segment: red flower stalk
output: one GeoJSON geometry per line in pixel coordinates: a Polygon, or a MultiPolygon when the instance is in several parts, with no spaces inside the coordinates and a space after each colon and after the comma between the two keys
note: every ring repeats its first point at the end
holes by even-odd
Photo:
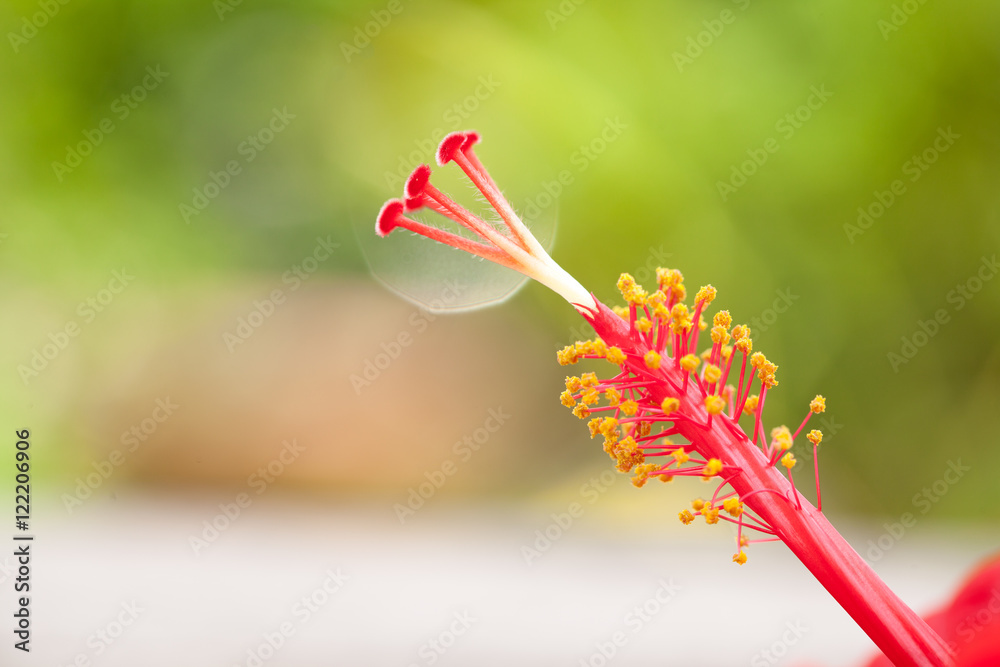
{"type": "MultiPolygon", "coordinates": [[[[710,500],[697,500],[679,516],[686,525],[701,515],[709,525],[725,520],[738,526],[735,563],[746,563],[745,547],[755,542],[782,540],[896,665],[953,665],[949,648],[933,629],[900,600],[794,485],[791,471],[797,462],[790,450],[813,414],[825,411],[825,399],[817,395],[795,433],[781,425],[766,435],[762,413],[769,390],[777,385],[775,365],[753,350],[749,327],[733,324],[727,310],[714,314],[709,345],[699,354],[699,332],[707,327],[701,316],[717,295],[714,287],[701,287],[691,308],[685,304],[686,290],[679,270],[657,270],[658,290],[648,294],[626,273],[617,284],[629,307],[614,311],[596,299],[547,255],[506,201],[472,149],[480,136],[473,132],[455,132],[444,138],[436,155],[440,165],[455,161],[498,213],[506,229],[498,229],[474,215],[429,184],[430,168],[421,164],[406,181],[405,200],[389,200],[380,211],[375,229],[382,237],[398,226],[524,273],[554,290],[570,302],[593,327],[598,338],[567,347],[558,354],[560,364],[574,364],[580,359],[604,359],[619,368],[613,376],[601,380],[592,372],[568,378],[561,399],[580,419],[589,419],[590,436],[603,435],[605,448],[619,471],[633,474],[633,484],[642,487],[651,476],[667,482],[680,475],[720,481],[710,500]],[[406,212],[427,207],[464,226],[482,240],[477,242],[410,219],[406,212]],[[752,393],[759,379],[760,393],[752,393]]],[[[807,435],[815,455],[823,433],[812,429],[807,435]]],[[[819,499],[818,463],[814,468],[819,499]]]]}

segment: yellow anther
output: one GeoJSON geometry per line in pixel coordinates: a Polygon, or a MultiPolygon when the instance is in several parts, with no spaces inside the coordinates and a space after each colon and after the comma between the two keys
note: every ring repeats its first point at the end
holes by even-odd
{"type": "Polygon", "coordinates": [[[789,452],[782,457],[780,463],[789,470],[794,467],[797,462],[793,454],[789,452]]]}
{"type": "Polygon", "coordinates": [[[680,360],[680,365],[682,369],[688,372],[694,372],[700,363],[700,360],[698,356],[689,353],[683,356],[680,360]]]}
{"type": "Polygon", "coordinates": [[[630,292],[635,289],[637,285],[635,279],[628,273],[622,273],[617,283],[617,287],[627,301],[630,292]]]}
{"type": "Polygon", "coordinates": [[[595,338],[592,342],[592,354],[593,354],[599,357],[605,356],[608,350],[607,345],[601,338],[595,338]]]}
{"type": "Polygon", "coordinates": [[[735,497],[730,497],[723,502],[723,508],[731,517],[739,517],[743,511],[743,504],[735,497]]]}
{"type": "Polygon", "coordinates": [[[715,298],[717,294],[717,290],[711,285],[702,286],[697,293],[695,299],[695,303],[704,302],[704,306],[707,307],[715,298]]]}
{"type": "Polygon", "coordinates": [[[720,510],[711,506],[707,506],[702,512],[707,524],[712,525],[717,524],[719,520],[719,514],[720,510]]]}
{"type": "Polygon", "coordinates": [[[756,395],[752,395],[746,400],[744,410],[744,414],[751,415],[755,413],[758,405],[759,400],[759,396],[755,394],[756,395]]]}
{"type": "Polygon", "coordinates": [[[825,398],[821,395],[817,395],[810,403],[810,408],[811,412],[816,413],[821,413],[825,411],[826,407],[826,402],[825,398]]]}
{"type": "Polygon", "coordinates": [[[581,390],[583,386],[580,378],[576,376],[571,376],[566,378],[565,384],[567,391],[573,392],[577,392],[581,390]]]}
{"type": "Polygon", "coordinates": [[[749,538],[744,535],[740,537],[739,544],[740,547],[744,547],[749,546],[749,538]]]}
{"type": "Polygon", "coordinates": [[[671,475],[661,474],[658,476],[661,482],[666,483],[672,482],[675,476],[671,475]]]}
{"type": "Polygon", "coordinates": [[[723,467],[721,460],[713,458],[711,458],[702,470],[703,478],[707,479],[718,474],[722,471],[723,467]]]}
{"type": "Polygon", "coordinates": [[[637,319],[635,328],[642,333],[647,333],[653,329],[653,323],[648,319],[644,317],[637,319]]]}
{"type": "Polygon", "coordinates": [[[605,358],[610,362],[617,365],[621,365],[625,362],[627,357],[621,349],[617,347],[610,347],[607,351],[605,358]]]}
{"type": "Polygon", "coordinates": [[[661,290],[665,292],[670,288],[683,283],[683,276],[681,272],[675,269],[657,268],[656,273],[658,284],[661,290]]]}
{"type": "Polygon", "coordinates": [[[648,436],[651,432],[652,426],[650,422],[638,422],[636,429],[639,436],[642,437],[648,436]]]}
{"type": "Polygon", "coordinates": [[[711,339],[714,344],[725,344],[730,340],[730,336],[726,327],[717,325],[712,327],[711,334],[711,339]]]}
{"type": "Polygon", "coordinates": [[[740,565],[744,564],[747,560],[746,554],[741,550],[736,554],[734,554],[732,560],[736,563],[740,565]]]}
{"type": "Polygon", "coordinates": [[[589,373],[584,373],[580,376],[581,386],[585,388],[588,387],[595,387],[600,383],[595,373],[591,372],[587,372],[589,373]]]}
{"type": "Polygon", "coordinates": [[[634,476],[631,481],[634,486],[638,488],[643,487],[648,480],[650,474],[657,470],[658,465],[654,464],[644,463],[635,467],[634,472],[634,476]]]}
{"type": "Polygon", "coordinates": [[[705,502],[702,498],[698,498],[692,501],[692,508],[696,511],[701,511],[705,506],[705,502]]]}
{"type": "Polygon", "coordinates": [[[659,368],[661,363],[661,356],[656,352],[651,350],[645,354],[644,358],[644,362],[646,366],[650,369],[655,370],[659,368]]]}
{"type": "Polygon", "coordinates": [[[728,345],[722,345],[720,352],[721,360],[725,362],[728,362],[732,355],[733,351],[733,347],[728,345]]]}
{"type": "Polygon", "coordinates": [[[689,460],[690,456],[686,453],[682,446],[670,454],[675,460],[678,467],[689,460]]]}
{"type": "Polygon", "coordinates": [[[749,337],[750,333],[749,327],[742,325],[737,325],[732,328],[732,336],[734,340],[740,340],[749,337]]]}
{"type": "Polygon", "coordinates": [[[622,412],[627,416],[632,416],[636,413],[638,409],[638,405],[636,401],[629,399],[620,404],[620,408],[622,412]]]}
{"type": "Polygon", "coordinates": [[[791,432],[785,425],[772,428],[771,435],[774,446],[783,451],[786,451],[792,447],[793,441],[791,432]]]}
{"type": "Polygon", "coordinates": [[[561,393],[560,398],[562,404],[570,409],[576,405],[576,401],[573,396],[573,393],[567,390],[561,393]]]}
{"type": "Polygon", "coordinates": [[[713,318],[713,325],[722,327],[727,330],[731,326],[732,320],[731,314],[727,310],[723,310],[716,313],[713,318]]]}
{"type": "Polygon", "coordinates": [[[581,419],[586,419],[590,414],[590,410],[586,406],[581,404],[576,406],[573,410],[574,415],[581,419]]]}
{"type": "Polygon", "coordinates": [[[612,311],[621,318],[627,321],[630,317],[630,313],[629,308],[621,306],[616,305],[612,307],[612,311]]]}
{"type": "Polygon", "coordinates": [[[719,367],[712,364],[706,364],[704,371],[704,377],[705,381],[711,384],[717,383],[721,378],[722,371],[719,367]]]}
{"type": "Polygon", "coordinates": [[[576,351],[575,346],[567,346],[557,352],[557,360],[560,365],[569,365],[577,363],[579,359],[576,351]]]}
{"type": "Polygon", "coordinates": [[[676,303],[671,310],[671,330],[676,334],[682,334],[690,330],[692,326],[692,322],[690,314],[686,305],[682,303],[676,303]]]}
{"type": "Polygon", "coordinates": [[[817,445],[822,441],[823,437],[823,433],[819,430],[813,429],[808,433],[806,437],[812,444],[817,445]]]}
{"type": "Polygon", "coordinates": [[[669,414],[678,410],[680,405],[679,399],[672,397],[668,397],[663,400],[661,404],[661,408],[664,414],[669,414]]]}
{"type": "Polygon", "coordinates": [[[709,395],[704,400],[705,409],[709,415],[717,415],[722,413],[726,405],[726,401],[722,397],[715,395],[709,395]]]}
{"type": "Polygon", "coordinates": [[[752,367],[760,369],[767,361],[765,355],[761,352],[757,352],[752,354],[750,360],[752,367]]]}
{"type": "Polygon", "coordinates": [[[624,439],[620,442],[616,452],[617,456],[617,469],[621,472],[626,473],[631,471],[633,467],[644,462],[644,455],[641,449],[639,449],[636,442],[631,436],[624,439]]]}
{"type": "Polygon", "coordinates": [[[748,337],[738,339],[734,345],[736,349],[744,353],[745,354],[749,354],[752,350],[752,340],[748,337]]]}
{"type": "Polygon", "coordinates": [[[588,422],[588,426],[590,433],[591,440],[600,432],[600,427],[602,420],[601,418],[593,418],[588,422]]]}
{"type": "Polygon", "coordinates": [[[613,407],[618,406],[621,398],[621,393],[615,388],[611,387],[606,390],[605,395],[609,403],[609,405],[613,407]]]}
{"type": "Polygon", "coordinates": [[[604,435],[608,435],[608,433],[617,429],[619,424],[617,419],[611,417],[607,417],[602,420],[598,431],[604,435]]]}
{"type": "Polygon", "coordinates": [[[600,393],[597,389],[590,387],[583,391],[580,399],[583,404],[588,405],[593,405],[597,404],[600,398],[600,393]]]}
{"type": "Polygon", "coordinates": [[[686,525],[691,524],[694,520],[694,515],[688,510],[684,510],[679,513],[679,517],[680,521],[686,525]]]}

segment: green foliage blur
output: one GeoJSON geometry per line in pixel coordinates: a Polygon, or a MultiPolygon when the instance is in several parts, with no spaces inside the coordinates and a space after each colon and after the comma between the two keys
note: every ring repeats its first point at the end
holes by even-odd
{"type": "MultiPolygon", "coordinates": [[[[720,290],[716,304],[752,326],[756,345],[779,365],[780,387],[767,398],[770,420],[797,425],[815,393],[828,397],[827,441],[821,451],[824,478],[842,509],[890,516],[914,509],[913,498],[958,460],[972,469],[942,500],[937,518],[1000,518],[1000,280],[994,280],[1000,231],[1000,4],[984,0],[954,4],[917,1],[762,3],[755,0],[674,1],[282,2],[157,2],[11,1],[0,9],[5,42],[0,63],[0,181],[3,185],[0,260],[5,292],[3,419],[13,427],[30,407],[56,436],[52,470],[79,445],[70,398],[27,391],[17,369],[52,327],[36,310],[61,299],[70,308],[124,260],[161,293],[289,266],[318,235],[332,234],[344,250],[319,270],[333,277],[369,276],[355,230],[368,229],[382,201],[400,193],[402,179],[443,132],[474,127],[484,135],[480,155],[501,185],[538,203],[564,171],[555,259],[602,299],[614,301],[618,273],[663,264],[683,270],[690,291],[709,281],[720,290]],[[268,144],[259,132],[279,126],[268,144]]],[[[554,343],[564,343],[577,318],[556,296],[533,284],[501,308],[524,312],[554,343]]],[[[89,360],[95,374],[115,349],[89,360]]]]}

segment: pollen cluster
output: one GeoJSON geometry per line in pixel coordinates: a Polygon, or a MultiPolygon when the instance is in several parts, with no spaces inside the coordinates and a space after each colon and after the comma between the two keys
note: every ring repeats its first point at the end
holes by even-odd
{"type": "MultiPolygon", "coordinates": [[[[742,565],[746,560],[745,548],[750,542],[776,540],[770,526],[748,509],[735,491],[724,492],[732,479],[742,473],[712,435],[713,420],[718,420],[741,446],[758,448],[771,468],[780,463],[790,477],[796,461],[790,450],[811,415],[825,410],[825,399],[818,395],[810,404],[806,419],[794,434],[785,426],[774,427],[766,439],[761,416],[767,392],[777,386],[777,366],[753,347],[749,326],[734,323],[728,310],[716,311],[703,349],[699,350],[700,332],[709,328],[703,317],[718,293],[710,284],[699,288],[691,306],[684,302],[687,292],[679,270],[657,268],[657,289],[650,293],[625,272],[616,284],[626,304],[613,310],[627,336],[612,329],[606,338],[579,341],[557,352],[558,363],[569,366],[584,360],[604,360],[617,367],[617,372],[601,380],[592,371],[568,378],[559,400],[580,419],[587,419],[591,438],[602,436],[604,449],[618,472],[632,474],[632,484],[641,488],[654,476],[667,483],[677,476],[697,477],[706,482],[714,480],[719,484],[710,501],[698,499],[678,514],[682,523],[691,524],[699,516],[709,525],[725,521],[738,525],[738,550],[732,561],[742,565]],[[742,533],[750,529],[765,535],[763,540],[748,540],[742,533]]],[[[815,448],[823,436],[815,429],[806,435],[815,448]]]]}

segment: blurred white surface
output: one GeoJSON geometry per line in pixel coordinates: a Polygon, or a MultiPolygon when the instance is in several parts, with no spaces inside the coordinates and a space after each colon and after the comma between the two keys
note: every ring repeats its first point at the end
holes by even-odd
{"type": "MultiPolygon", "coordinates": [[[[232,496],[132,496],[123,489],[115,498],[94,499],[70,516],[58,505],[35,518],[32,571],[33,640],[30,657],[3,646],[1,664],[135,666],[506,665],[846,665],[857,664],[869,655],[873,645],[781,545],[754,545],[747,566],[731,564],[732,541],[725,531],[689,530],[654,515],[649,522],[621,525],[596,512],[584,515],[530,565],[521,553],[567,504],[547,501],[525,508],[429,504],[401,526],[386,501],[353,507],[268,494],[257,499],[197,555],[189,542],[232,496]],[[600,657],[617,635],[620,645],[608,661],[600,657]]],[[[920,524],[873,565],[892,587],[921,613],[945,601],[965,572],[994,548],[986,531],[941,532],[920,524]]],[[[7,555],[2,576],[4,618],[12,619],[12,557],[7,555]]],[[[856,547],[879,533],[877,525],[868,532],[846,531],[856,547]]]]}

